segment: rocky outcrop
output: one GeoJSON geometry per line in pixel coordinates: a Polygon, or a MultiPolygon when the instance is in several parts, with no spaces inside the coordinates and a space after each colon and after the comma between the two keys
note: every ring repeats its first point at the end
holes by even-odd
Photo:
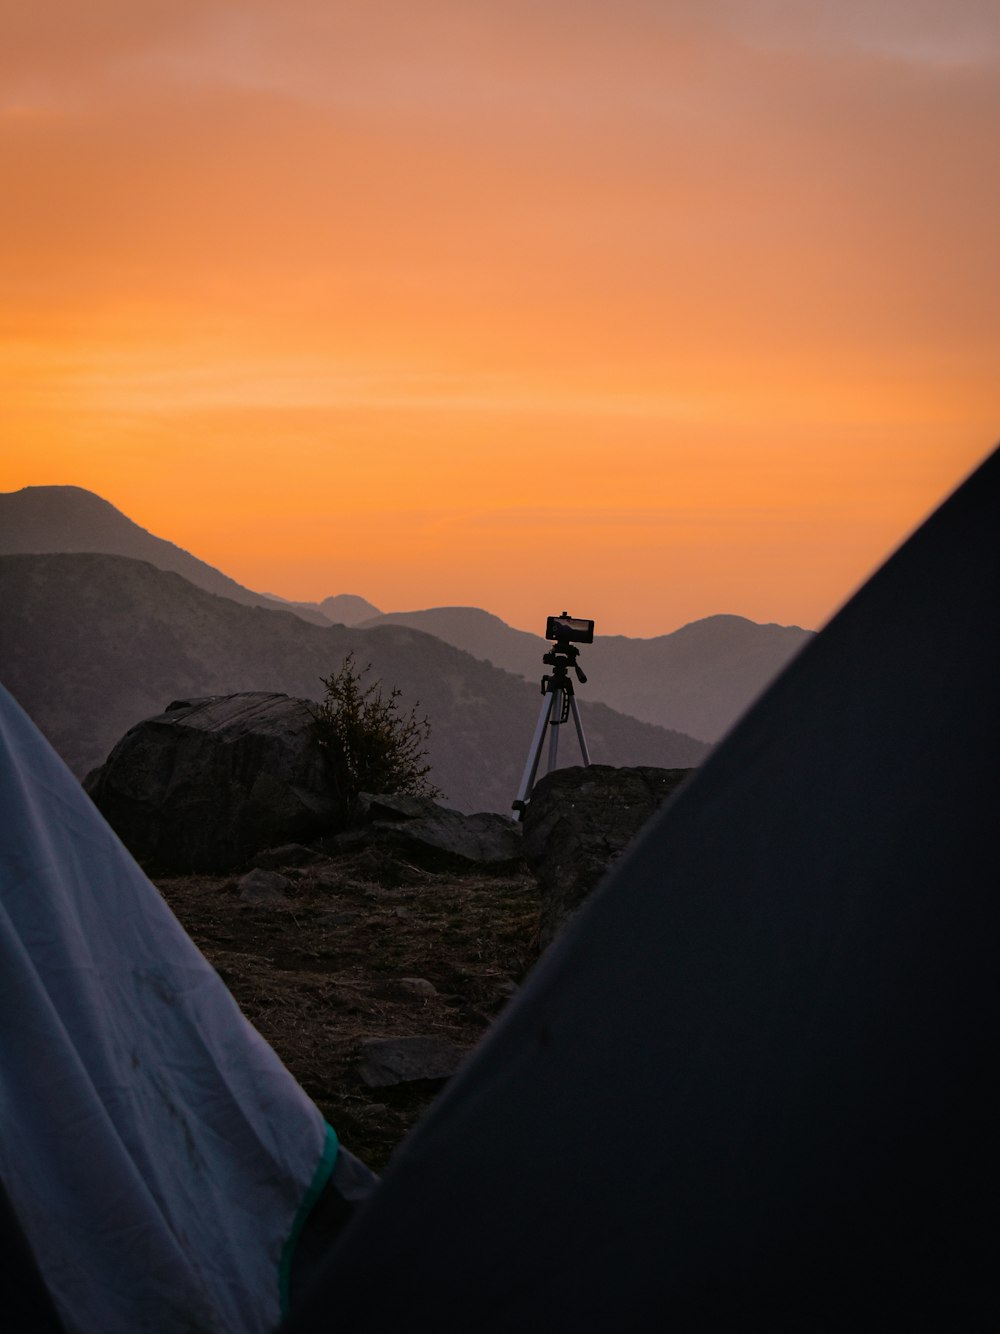
{"type": "Polygon", "coordinates": [[[490,812],[466,815],[443,806],[428,797],[362,794],[355,811],[356,827],[337,837],[336,844],[342,851],[374,847],[398,857],[404,857],[427,869],[460,871],[472,869],[501,870],[513,868],[523,860],[521,827],[509,818],[490,812]]]}
{"type": "MultiPolygon", "coordinates": [[[[314,736],[311,703],[281,694],[257,692],[174,701],[164,712],[133,727],[114,748],[105,764],[86,778],[85,788],[135,857],[157,871],[214,872],[235,869],[251,861],[260,870],[306,862],[322,854],[301,844],[319,840],[326,855],[367,850],[381,861],[402,859],[429,870],[507,870],[522,863],[521,826],[491,811],[467,816],[425,797],[363,794],[352,815],[354,828],[336,833],[337,812],[326,773],[324,758],[314,736]]],[[[248,896],[263,892],[251,886],[248,896]]]]}
{"type": "Polygon", "coordinates": [[[547,946],[657,809],[668,799],[691,771],[687,769],[624,768],[598,765],[557,770],[543,778],[534,788],[524,816],[523,854],[540,883],[539,945],[547,946]]]}
{"type": "Polygon", "coordinates": [[[309,702],[277,693],[247,693],[174,701],[163,713],[137,724],[115,746],[105,764],[86,778],[85,787],[103,814],[136,858],[155,869],[178,872],[227,870],[239,866],[260,849],[283,843],[307,841],[328,831],[334,810],[321,751],[315,739],[309,702]]]}

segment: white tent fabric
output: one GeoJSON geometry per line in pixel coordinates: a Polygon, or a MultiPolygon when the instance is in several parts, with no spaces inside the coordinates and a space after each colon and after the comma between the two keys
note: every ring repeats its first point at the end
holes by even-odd
{"type": "Polygon", "coordinates": [[[338,1148],[333,1133],[267,1044],[244,1019],[225,987],[47,742],[0,686],[0,1177],[67,1331],[85,1334],[265,1333],[281,1321],[281,1281],[303,1213],[328,1177],[338,1148]]]}
{"type": "Polygon", "coordinates": [[[995,1329],[999,1326],[1000,962],[1000,453],[995,454],[890,560],[791,665],[651,824],[539,965],[517,1000],[396,1156],[373,1199],[338,1243],[309,1303],[287,1324],[287,1334],[425,1328],[450,1331],[869,1330],[995,1329]]]}

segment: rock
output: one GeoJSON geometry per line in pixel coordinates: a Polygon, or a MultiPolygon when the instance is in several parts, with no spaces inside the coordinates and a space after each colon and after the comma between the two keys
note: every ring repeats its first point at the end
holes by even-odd
{"type": "Polygon", "coordinates": [[[361,793],[356,806],[356,811],[359,818],[366,823],[377,820],[398,821],[432,817],[436,811],[443,809],[432,798],[405,794],[379,794],[361,793]]]}
{"type": "Polygon", "coordinates": [[[367,822],[360,829],[350,831],[345,849],[357,846],[360,835],[367,846],[385,849],[395,856],[405,857],[423,868],[437,870],[466,870],[471,868],[500,870],[512,868],[523,861],[521,826],[507,817],[490,812],[467,815],[443,806],[426,797],[362,794],[357,810],[359,818],[367,822]]]}
{"type": "Polygon", "coordinates": [[[435,1036],[413,1036],[394,1039],[375,1039],[367,1041],[362,1045],[361,1079],[370,1088],[383,1088],[405,1083],[430,1080],[441,1081],[448,1079],[457,1069],[466,1055],[465,1050],[435,1036]]]}
{"type": "Polygon", "coordinates": [[[322,854],[299,843],[292,843],[266,849],[252,858],[252,866],[269,869],[274,868],[302,867],[323,860],[322,854]]]}
{"type": "Polygon", "coordinates": [[[367,845],[368,834],[365,828],[351,828],[339,832],[330,839],[325,841],[325,846],[339,854],[346,854],[364,849],[367,845]]]}
{"type": "Polygon", "coordinates": [[[334,811],[322,753],[314,737],[310,702],[274,693],[246,693],[172,702],[164,713],[135,725],[114,748],[106,763],[87,779],[86,787],[94,801],[136,858],[157,869],[179,872],[232,870],[265,847],[307,841],[328,830],[334,811]]]}
{"type": "Polygon", "coordinates": [[[275,871],[257,867],[241,877],[237,885],[240,900],[245,903],[263,906],[286,902],[287,892],[292,886],[292,882],[286,877],[275,871]]]}
{"type": "Polygon", "coordinates": [[[688,769],[624,768],[596,765],[555,770],[537,783],[525,812],[523,852],[540,885],[539,945],[547,946],[657,809],[692,771],[688,769]]]}
{"type": "Polygon", "coordinates": [[[408,977],[399,979],[398,985],[400,990],[408,994],[425,997],[430,997],[438,994],[437,989],[429,980],[422,978],[414,978],[408,977]]]}

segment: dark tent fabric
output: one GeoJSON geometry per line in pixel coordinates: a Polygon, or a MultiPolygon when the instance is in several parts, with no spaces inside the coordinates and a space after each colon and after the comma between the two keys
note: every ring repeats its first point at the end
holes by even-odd
{"type": "Polygon", "coordinates": [[[549,1330],[994,1328],[998,1326],[998,1097],[1000,740],[1000,454],[994,454],[884,566],[793,663],[651,825],[544,960],[509,1011],[398,1154],[375,1195],[340,1241],[304,1309],[284,1334],[417,1328],[472,1331],[549,1330]]]}
{"type": "Polygon", "coordinates": [[[2,1249],[2,1262],[0,1266],[0,1329],[36,1334],[66,1334],[60,1321],[19,1222],[12,1208],[2,1181],[0,1181],[0,1245],[2,1249]]]}

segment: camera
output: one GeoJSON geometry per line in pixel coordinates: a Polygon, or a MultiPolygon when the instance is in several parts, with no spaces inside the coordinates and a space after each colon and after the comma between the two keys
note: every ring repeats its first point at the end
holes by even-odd
{"type": "Polygon", "coordinates": [[[547,618],[545,638],[551,640],[563,642],[575,642],[587,644],[593,643],[594,633],[594,621],[571,617],[564,611],[560,616],[551,616],[547,618]]]}

